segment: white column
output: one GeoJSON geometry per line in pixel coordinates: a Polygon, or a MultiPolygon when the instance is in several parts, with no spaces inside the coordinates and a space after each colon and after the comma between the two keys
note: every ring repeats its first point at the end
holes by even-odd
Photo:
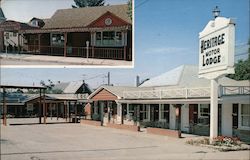
{"type": "Polygon", "coordinates": [[[150,117],[150,110],[151,112],[150,106],[151,105],[147,104],[148,110],[148,120],[150,121],[151,120],[150,117]]]}
{"type": "Polygon", "coordinates": [[[170,129],[175,129],[176,119],[175,108],[171,103],[170,105],[170,111],[169,109],[170,114],[169,125],[170,129]]]}
{"type": "Polygon", "coordinates": [[[222,122],[221,127],[222,135],[227,136],[232,136],[232,131],[233,133],[232,128],[232,103],[223,103],[222,106],[222,112],[221,117],[222,115],[221,120],[222,122]]]}
{"type": "Polygon", "coordinates": [[[161,116],[162,113],[161,112],[162,105],[160,103],[159,105],[159,121],[162,121],[161,116]]]}
{"type": "Polygon", "coordinates": [[[211,82],[211,89],[210,87],[211,91],[210,104],[211,107],[210,108],[210,141],[212,141],[214,137],[217,137],[218,135],[218,83],[216,79],[212,79],[211,82]]]}
{"type": "Polygon", "coordinates": [[[121,103],[117,103],[117,124],[122,124],[122,107],[121,103]]]}

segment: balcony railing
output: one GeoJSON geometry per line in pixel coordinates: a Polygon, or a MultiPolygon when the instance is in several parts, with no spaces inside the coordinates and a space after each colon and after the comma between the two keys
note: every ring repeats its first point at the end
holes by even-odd
{"type": "MultiPolygon", "coordinates": [[[[75,57],[90,58],[94,58],[111,59],[122,60],[126,59],[125,54],[124,48],[107,48],[81,47],[67,47],[66,54],[67,57],[75,57]]],[[[22,52],[23,53],[42,55],[61,56],[64,56],[64,46],[45,46],[31,45],[27,45],[22,52]]]]}
{"type": "MultiPolygon", "coordinates": [[[[123,98],[126,99],[162,99],[185,98],[183,99],[192,98],[209,98],[210,96],[210,87],[206,87],[202,88],[203,87],[199,88],[185,88],[175,89],[161,90],[157,90],[137,91],[124,91],[123,94],[123,98]]],[[[250,87],[248,86],[221,86],[219,90],[219,97],[223,96],[234,95],[250,95],[250,87]]]]}
{"type": "Polygon", "coordinates": [[[221,89],[221,94],[222,96],[237,95],[250,95],[250,87],[248,86],[222,86],[221,89]]]}
{"type": "Polygon", "coordinates": [[[183,88],[177,89],[159,90],[140,91],[124,91],[123,94],[124,99],[161,99],[180,98],[194,98],[205,97],[209,97],[210,95],[210,88],[208,87],[204,88],[183,88]]]}

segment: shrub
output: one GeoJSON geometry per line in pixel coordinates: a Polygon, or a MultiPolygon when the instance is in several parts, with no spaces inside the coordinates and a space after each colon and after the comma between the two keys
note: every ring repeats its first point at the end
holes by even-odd
{"type": "Polygon", "coordinates": [[[219,136],[215,138],[214,138],[212,142],[212,145],[219,146],[226,146],[230,147],[235,146],[239,146],[241,145],[240,140],[238,137],[220,136],[219,136]]]}

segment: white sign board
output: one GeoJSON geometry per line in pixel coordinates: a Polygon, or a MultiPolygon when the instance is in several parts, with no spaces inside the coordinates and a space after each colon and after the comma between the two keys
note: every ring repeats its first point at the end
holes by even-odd
{"type": "Polygon", "coordinates": [[[199,33],[199,77],[201,78],[214,79],[220,76],[227,74],[234,74],[234,60],[235,38],[235,24],[231,21],[233,20],[226,18],[222,17],[218,17],[214,20],[211,20],[206,26],[203,30],[203,31],[199,33]]]}
{"type": "Polygon", "coordinates": [[[27,103],[27,111],[33,111],[34,108],[32,103],[27,103]]]}

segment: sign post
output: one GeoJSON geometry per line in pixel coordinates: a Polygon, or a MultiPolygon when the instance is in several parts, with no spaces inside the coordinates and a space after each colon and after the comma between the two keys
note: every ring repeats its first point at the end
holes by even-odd
{"type": "Polygon", "coordinates": [[[200,45],[199,46],[199,78],[205,78],[211,80],[210,93],[210,142],[214,138],[218,136],[218,79],[228,74],[234,74],[234,58],[235,36],[235,24],[232,20],[228,18],[215,16],[214,20],[209,21],[205,28],[199,34],[200,45]]]}

